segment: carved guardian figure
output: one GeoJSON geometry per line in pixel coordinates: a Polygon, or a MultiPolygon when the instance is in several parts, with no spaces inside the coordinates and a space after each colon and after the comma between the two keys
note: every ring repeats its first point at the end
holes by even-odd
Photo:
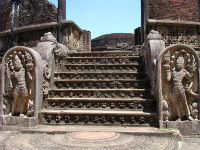
{"type": "MultiPolygon", "coordinates": [[[[191,115],[189,108],[189,107],[186,96],[184,87],[182,82],[185,77],[189,82],[191,80],[192,76],[188,71],[184,69],[184,59],[182,55],[180,55],[176,61],[175,63],[175,67],[173,69],[171,73],[171,84],[172,102],[173,111],[177,113],[178,117],[177,120],[181,120],[181,119],[185,114],[188,120],[194,120],[191,115]]],[[[170,82],[170,77],[168,79],[170,82]]]]}
{"type": "Polygon", "coordinates": [[[27,110],[29,98],[28,100],[28,91],[26,86],[25,77],[25,70],[22,65],[21,61],[17,55],[15,57],[14,66],[14,70],[10,73],[12,83],[14,83],[12,88],[14,89],[13,97],[12,108],[12,115],[14,116],[22,114],[27,115],[27,110]]]}
{"type": "Polygon", "coordinates": [[[8,77],[8,84],[9,86],[7,91],[5,95],[3,96],[7,97],[7,108],[5,105],[5,107],[7,115],[10,111],[12,115],[13,116],[27,116],[28,110],[30,106],[32,94],[31,91],[31,87],[29,87],[31,84],[33,78],[32,76],[32,72],[34,68],[33,60],[30,54],[26,52],[24,53],[19,52],[15,51],[15,53],[11,55],[7,58],[6,73],[7,79],[8,77]]]}
{"type": "Polygon", "coordinates": [[[160,103],[160,109],[161,119],[164,121],[181,121],[188,120],[192,121],[194,120],[198,120],[198,108],[195,106],[198,106],[199,92],[198,94],[199,89],[198,64],[198,58],[196,54],[193,50],[188,47],[184,45],[177,45],[167,48],[161,53],[159,57],[158,64],[158,76],[159,90],[158,94],[160,103]]]}

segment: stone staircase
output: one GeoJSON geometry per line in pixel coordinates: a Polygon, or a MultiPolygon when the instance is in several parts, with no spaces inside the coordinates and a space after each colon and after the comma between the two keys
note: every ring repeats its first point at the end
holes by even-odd
{"type": "Polygon", "coordinates": [[[64,65],[61,67],[61,71],[55,73],[54,86],[50,89],[48,97],[45,100],[45,108],[40,113],[40,120],[41,124],[61,125],[68,124],[105,125],[121,125],[144,126],[156,126],[158,121],[157,120],[156,101],[150,97],[149,85],[145,75],[142,60],[139,56],[137,51],[104,51],[102,52],[80,53],[72,53],[63,61],[64,65]]]}

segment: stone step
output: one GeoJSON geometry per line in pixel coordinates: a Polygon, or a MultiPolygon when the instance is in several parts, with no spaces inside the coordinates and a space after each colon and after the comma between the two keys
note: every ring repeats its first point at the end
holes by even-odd
{"type": "Polygon", "coordinates": [[[146,78],[146,74],[142,72],[111,72],[100,71],[98,72],[92,72],[86,71],[88,72],[60,72],[54,73],[56,79],[93,79],[97,80],[108,79],[129,79],[140,80],[144,80],[146,78]]]}
{"type": "Polygon", "coordinates": [[[79,72],[84,71],[82,72],[89,71],[106,71],[113,72],[111,71],[127,72],[131,72],[136,71],[134,72],[139,72],[143,71],[143,66],[138,64],[119,64],[121,65],[110,64],[112,65],[108,64],[95,65],[93,64],[76,64],[70,65],[66,64],[65,66],[66,67],[61,70],[66,71],[71,71],[69,72],[78,71],[79,72]]]}
{"type": "Polygon", "coordinates": [[[49,91],[49,98],[64,98],[62,97],[69,98],[80,98],[84,97],[93,98],[131,98],[135,97],[146,98],[150,98],[150,91],[145,89],[53,89],[49,91]]]}
{"type": "Polygon", "coordinates": [[[66,110],[73,109],[94,109],[103,110],[101,109],[108,110],[130,110],[130,111],[134,110],[147,111],[151,111],[156,110],[156,101],[152,99],[133,98],[132,99],[108,98],[47,98],[46,101],[48,110],[49,109],[68,109],[66,110]]]}
{"type": "Polygon", "coordinates": [[[145,126],[156,126],[157,124],[157,113],[153,112],[133,111],[119,111],[99,110],[55,110],[45,109],[40,111],[40,122],[43,124],[48,124],[55,125],[60,124],[58,125],[73,124],[88,124],[86,125],[94,124],[99,125],[125,125],[140,126],[144,125],[145,126]]]}
{"type": "Polygon", "coordinates": [[[100,52],[102,51],[98,51],[96,52],[80,53],[73,53],[69,54],[69,57],[114,57],[118,56],[119,57],[134,56],[138,56],[136,53],[136,55],[132,52],[134,51],[104,51],[100,52]]]}
{"type": "Polygon", "coordinates": [[[94,65],[103,64],[130,64],[135,63],[133,64],[138,64],[142,61],[141,60],[139,56],[129,56],[127,57],[69,57],[65,58],[64,62],[67,64],[96,64],[94,65]]]}
{"type": "Polygon", "coordinates": [[[61,89],[59,88],[74,89],[78,88],[87,89],[121,89],[128,88],[126,89],[135,88],[141,89],[150,87],[149,86],[149,84],[145,81],[147,80],[140,80],[122,79],[104,79],[100,80],[92,79],[67,79],[57,79],[53,81],[56,88],[61,89]]]}

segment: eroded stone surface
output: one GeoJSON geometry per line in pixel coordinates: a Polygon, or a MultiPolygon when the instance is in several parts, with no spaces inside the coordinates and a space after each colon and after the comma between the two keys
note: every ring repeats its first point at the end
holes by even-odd
{"type": "MultiPolygon", "coordinates": [[[[151,149],[158,150],[176,150],[179,145],[178,140],[172,136],[162,136],[164,137],[145,135],[141,136],[133,135],[129,133],[116,133],[112,132],[109,136],[109,133],[85,132],[84,133],[78,132],[71,132],[73,133],[59,134],[52,135],[50,134],[34,134],[6,133],[7,139],[2,140],[0,144],[5,150],[19,150],[17,149],[23,150],[27,149],[32,150],[50,150],[54,149],[65,150],[95,150],[125,150],[129,149],[138,150],[147,150],[151,149]]],[[[6,135],[2,133],[0,137],[1,137],[6,135]]]]}

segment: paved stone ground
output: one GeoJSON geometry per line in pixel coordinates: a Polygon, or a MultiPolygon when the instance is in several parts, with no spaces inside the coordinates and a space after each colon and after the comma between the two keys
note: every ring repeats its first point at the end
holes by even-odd
{"type": "Polygon", "coordinates": [[[161,130],[154,128],[147,128],[111,127],[83,127],[65,126],[61,127],[49,126],[41,126],[36,128],[26,130],[18,131],[4,131],[0,132],[0,150],[179,150],[200,150],[200,138],[183,138],[183,143],[180,136],[177,132],[169,130],[161,130]]]}
{"type": "Polygon", "coordinates": [[[183,143],[180,149],[181,150],[200,150],[200,137],[198,138],[184,138],[183,136],[183,143]]]}

